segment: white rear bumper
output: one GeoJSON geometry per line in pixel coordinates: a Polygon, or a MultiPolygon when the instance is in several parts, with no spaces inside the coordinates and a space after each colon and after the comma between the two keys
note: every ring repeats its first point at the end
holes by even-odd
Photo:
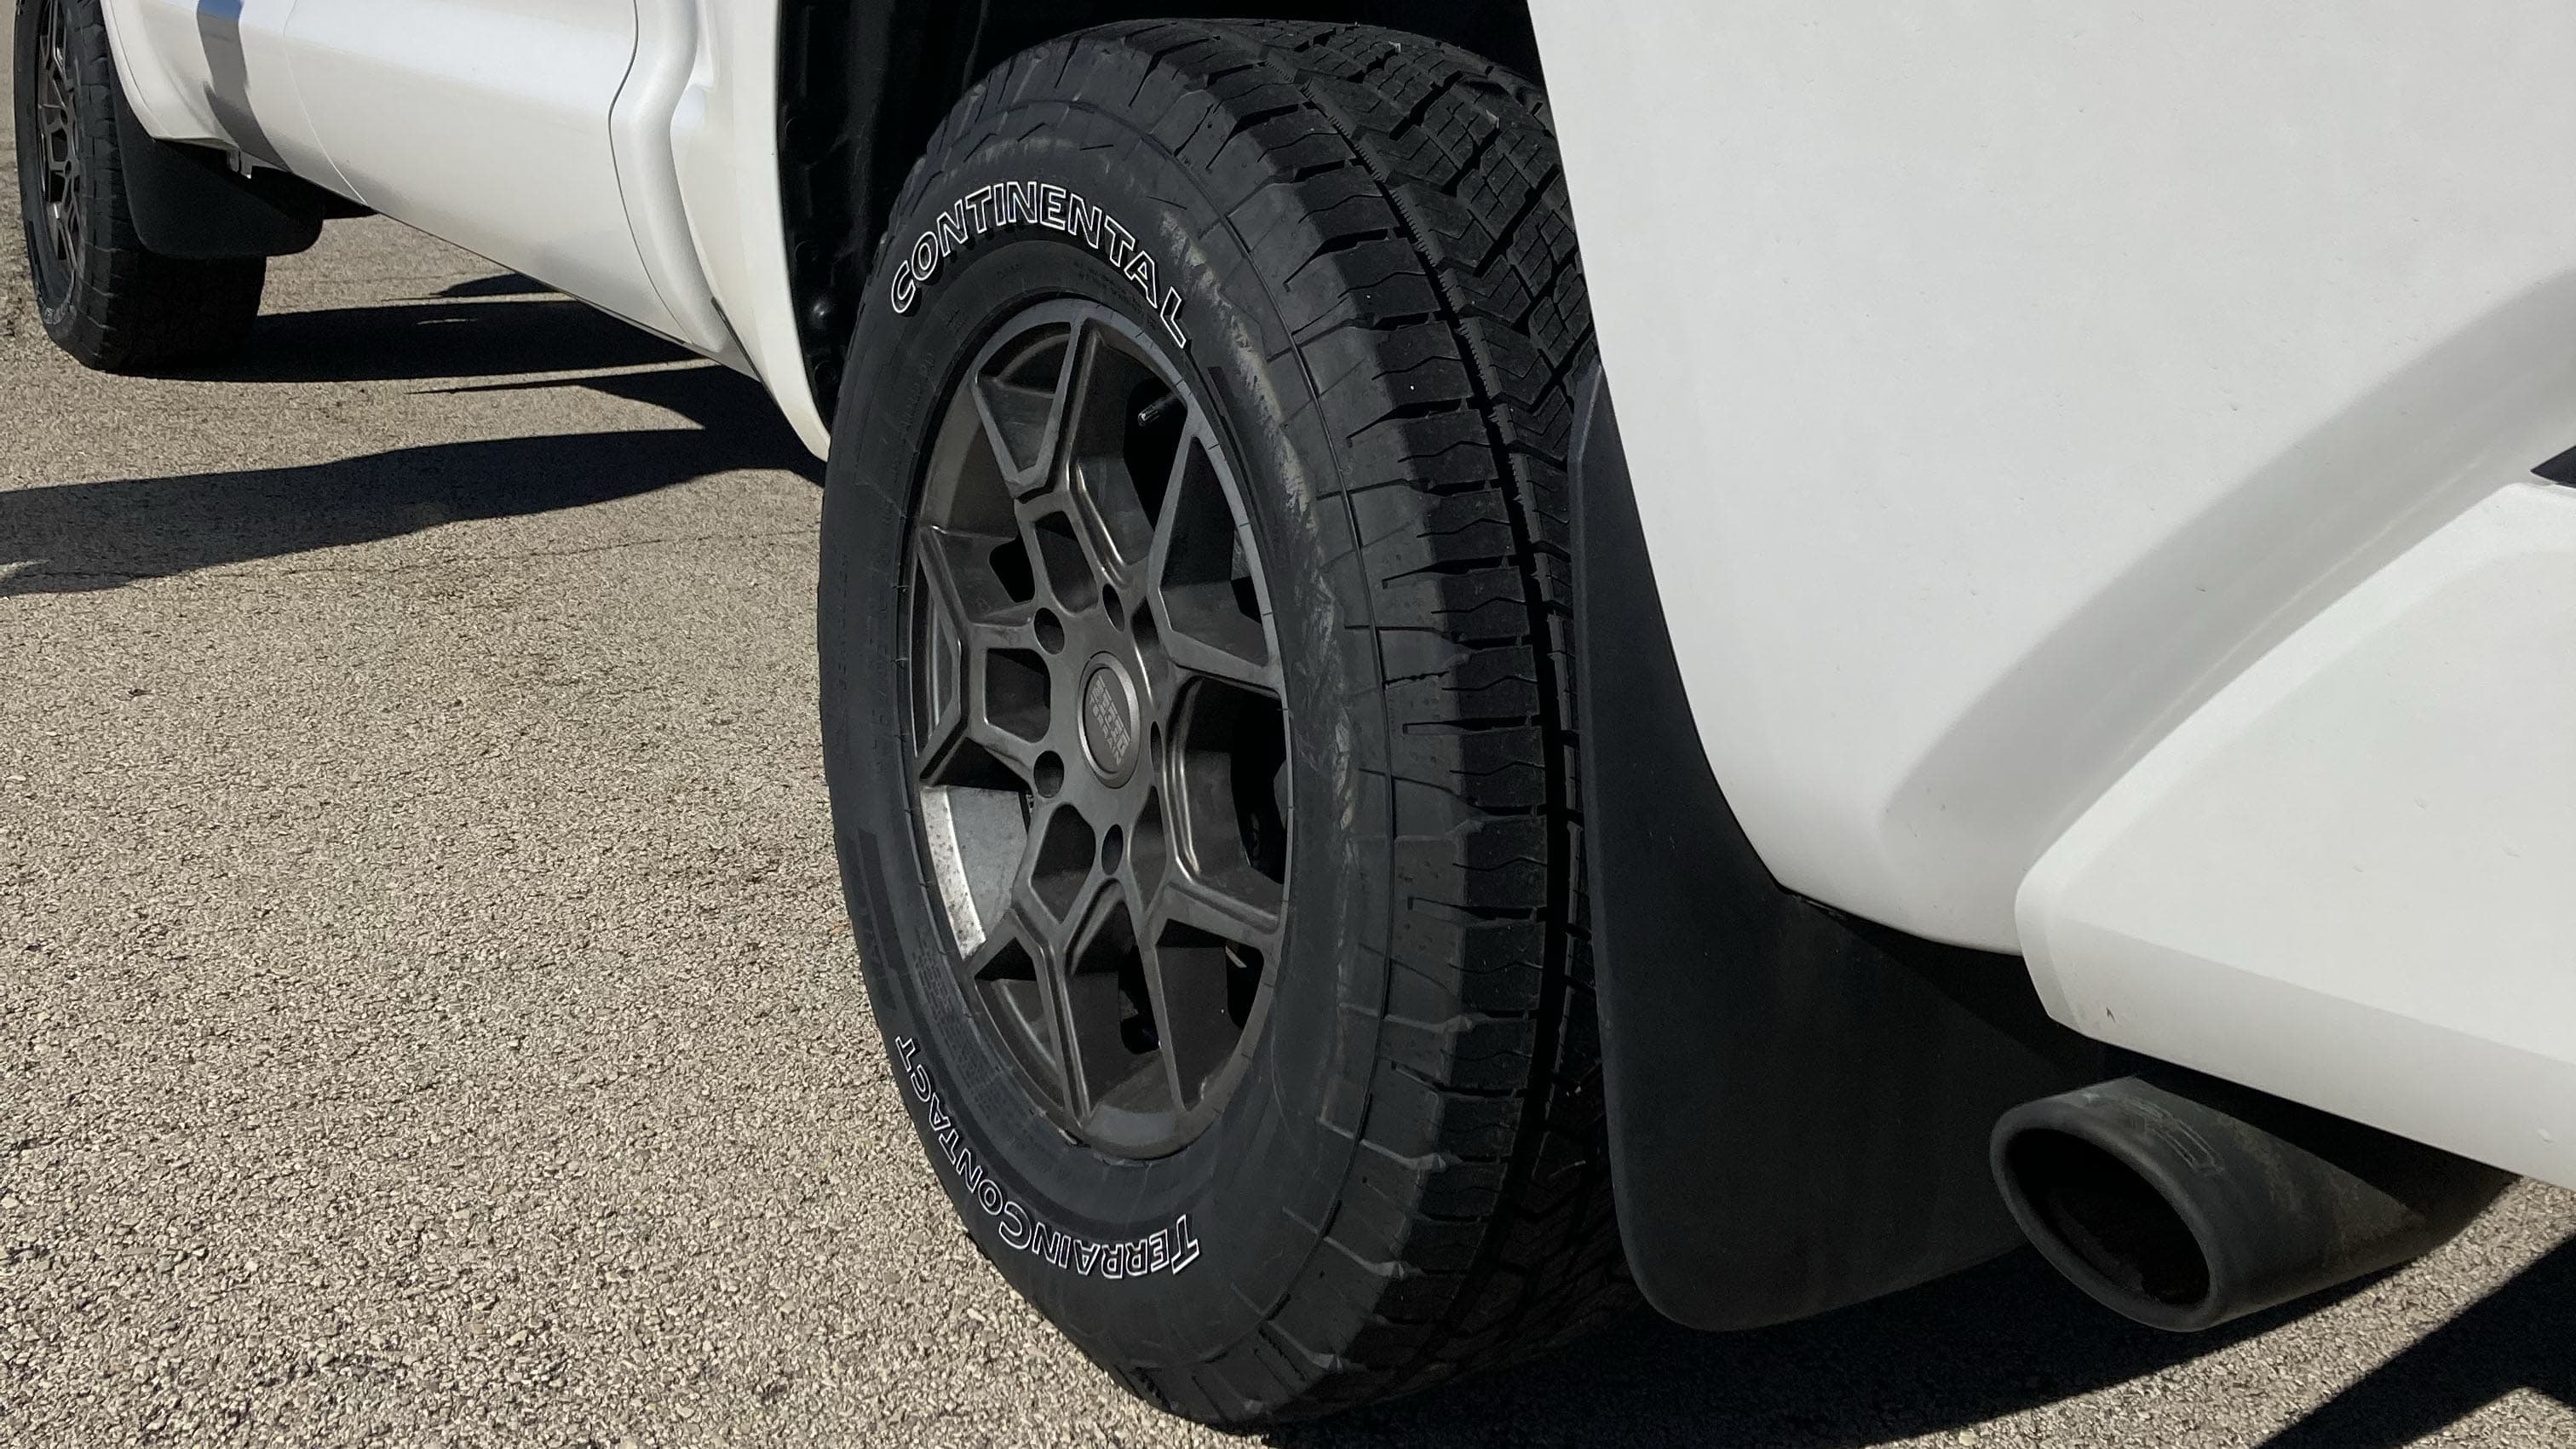
{"type": "Polygon", "coordinates": [[[2089,1035],[2279,1094],[2532,1176],[2576,1187],[2576,489],[2517,480],[2397,558],[2272,649],[2165,738],[2047,851],[2018,893],[2020,939],[2051,1014],[2089,1035]]]}

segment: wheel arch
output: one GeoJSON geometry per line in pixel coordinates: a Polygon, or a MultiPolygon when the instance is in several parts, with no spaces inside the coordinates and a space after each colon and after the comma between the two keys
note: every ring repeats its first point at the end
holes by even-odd
{"type": "Polygon", "coordinates": [[[1012,53],[1085,27],[1125,20],[1241,18],[1305,19],[1377,24],[1443,39],[1537,77],[1540,61],[1525,0],[1234,0],[1212,7],[1128,0],[781,0],[779,11],[777,137],[783,240],[797,335],[807,381],[827,414],[836,395],[855,307],[896,194],[938,122],[975,81],[1012,53]]]}

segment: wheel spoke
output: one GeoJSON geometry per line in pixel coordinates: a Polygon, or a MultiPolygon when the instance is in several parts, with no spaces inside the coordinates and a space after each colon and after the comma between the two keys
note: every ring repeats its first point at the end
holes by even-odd
{"type": "Polygon", "coordinates": [[[1098,861],[1100,834],[1081,809],[1071,803],[1041,804],[1032,811],[1029,853],[1018,886],[1033,918],[1048,923],[1047,944],[1051,952],[1068,948],[1100,891],[1098,861]]]}
{"type": "Polygon", "coordinates": [[[1003,1022],[1013,1051],[1032,1079],[1068,1110],[1076,1110],[1077,1092],[1064,1031],[1060,975],[1051,964],[1044,931],[1030,923],[1022,908],[1014,906],[980,947],[966,956],[957,969],[960,986],[971,999],[979,999],[1003,1022]]]}
{"type": "Polygon", "coordinates": [[[917,755],[923,780],[949,783],[958,771],[960,752],[970,745],[1010,766],[1023,785],[1034,784],[1046,733],[1049,685],[1034,629],[1035,606],[1011,600],[994,577],[988,560],[997,545],[989,539],[924,527],[915,550],[914,629],[917,755]]]}
{"type": "Polygon", "coordinates": [[[1185,1110],[1196,1103],[1209,1076],[1226,1061],[1240,1037],[1242,1029],[1227,1016],[1226,944],[1215,937],[1201,943],[1177,939],[1160,943],[1146,953],[1162,1052],[1165,1088],[1173,1102],[1185,1110]]]}
{"type": "Polygon", "coordinates": [[[1207,432],[1195,427],[1177,451],[1150,560],[1161,645],[1173,668],[1278,696],[1281,680],[1265,626],[1266,601],[1248,562],[1256,547],[1247,526],[1237,520],[1207,432]]]}
{"type": "Polygon", "coordinates": [[[1113,595],[1132,601],[1143,573],[1141,556],[1132,564],[1122,557],[1121,530],[1133,534],[1125,552],[1139,555],[1151,526],[1137,522],[1138,508],[1115,459],[1116,438],[1102,436],[1119,421],[1106,372],[1115,371],[1116,352],[1096,325],[1075,328],[1047,442],[1051,451],[1042,482],[1017,491],[1016,502],[1022,534],[1055,603],[1071,613],[1088,613],[1113,595]]]}
{"type": "MultiPolygon", "coordinates": [[[[1121,558],[1116,535],[1118,526],[1103,510],[1118,511],[1122,506],[1113,501],[1103,504],[1102,498],[1116,499],[1115,485],[1103,486],[1094,472],[1098,459],[1076,459],[1068,465],[1074,481],[1061,512],[1082,554],[1084,565],[1098,583],[1109,585],[1123,600],[1132,602],[1140,597],[1146,572],[1141,558],[1131,563],[1121,558]]],[[[1097,585],[1088,594],[1098,596],[1097,585]]],[[[1054,495],[1041,495],[1049,503],[1054,495]]]]}
{"type": "MultiPolygon", "coordinates": [[[[1057,777],[1056,755],[1045,748],[1043,741],[1027,738],[1016,729],[996,724],[988,710],[970,705],[948,724],[948,733],[926,741],[918,756],[921,781],[932,785],[1014,789],[1026,793],[1057,777]]],[[[992,670],[992,656],[986,656],[984,674],[992,670]]]]}
{"type": "Polygon", "coordinates": [[[1138,596],[1154,544],[1158,512],[1167,493],[1172,458],[1193,414],[1191,404],[1153,367],[1105,329],[1094,326],[1082,332],[1059,445],[1058,476],[1065,482],[1068,506],[1096,570],[1132,600],[1138,596]]]}
{"type": "Polygon", "coordinates": [[[940,609],[948,615],[961,638],[981,648],[1034,646],[1032,627],[1035,611],[1033,604],[1011,598],[998,580],[992,557],[1010,541],[928,527],[921,532],[927,546],[915,552],[940,609]]]}
{"type": "Polygon", "coordinates": [[[1208,1079],[1228,1060],[1246,1029],[1250,1000],[1269,962],[1274,959],[1279,933],[1276,915],[1175,872],[1166,877],[1152,916],[1145,956],[1169,1092],[1184,1109],[1196,1103],[1208,1079]]]}
{"type": "Polygon", "coordinates": [[[1134,1001],[1135,915],[1127,909],[1124,888],[1108,874],[1094,870],[1049,937],[1067,1051],[1066,1077],[1073,1094],[1068,1098],[1077,1116],[1088,1116],[1113,1096],[1129,1111],[1143,1105],[1119,1090],[1135,1077],[1141,1056],[1152,1050],[1149,1042],[1140,1044],[1131,1025],[1140,1014],[1134,1001]]]}
{"type": "Polygon", "coordinates": [[[925,530],[925,544],[915,562],[916,578],[912,599],[913,621],[914,734],[926,772],[962,731],[969,674],[966,652],[969,628],[937,530],[925,530]]]}
{"type": "Polygon", "coordinates": [[[1264,901],[1238,881],[1212,881],[1194,872],[1176,870],[1166,876],[1152,912],[1158,922],[1178,922],[1246,945],[1265,948],[1276,942],[1282,924],[1275,900],[1264,901]]]}
{"type": "Polygon", "coordinates": [[[983,434],[1015,497],[1024,498],[1048,491],[1053,483],[1075,367],[1087,326],[1077,321],[1058,344],[1046,339],[1028,349],[999,358],[974,380],[973,394],[983,434]]]}
{"type": "MultiPolygon", "coordinates": [[[[1161,635],[1162,646],[1173,668],[1183,674],[1216,680],[1277,697],[1280,693],[1280,672],[1264,648],[1249,644],[1239,646],[1216,643],[1178,623],[1168,625],[1161,635]]],[[[1173,593],[1167,589],[1162,596],[1166,606],[1164,617],[1171,620],[1173,593]]]]}

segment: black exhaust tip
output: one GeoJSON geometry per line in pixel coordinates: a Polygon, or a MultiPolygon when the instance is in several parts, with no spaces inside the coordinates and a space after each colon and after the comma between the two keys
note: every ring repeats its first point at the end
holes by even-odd
{"type": "Polygon", "coordinates": [[[2210,1265],[2187,1221],[2145,1178],[2107,1150],[2071,1133],[2039,1128],[2019,1134],[2008,1147],[2008,1166],[2015,1180],[2027,1184],[2031,1208],[2052,1239],[2082,1260],[2084,1266],[2128,1295],[2138,1295],[2181,1309],[2210,1297],[2210,1265]]]}
{"type": "Polygon", "coordinates": [[[2174,1069],[2104,1083],[2024,1105],[1999,1120],[1990,1145],[1994,1174],[2015,1219],[2049,1263],[2097,1300],[2141,1323],[2178,1332],[2204,1329],[2411,1260],[2452,1237],[2512,1181],[2511,1175],[2402,1138],[2242,1088],[2174,1069]]]}

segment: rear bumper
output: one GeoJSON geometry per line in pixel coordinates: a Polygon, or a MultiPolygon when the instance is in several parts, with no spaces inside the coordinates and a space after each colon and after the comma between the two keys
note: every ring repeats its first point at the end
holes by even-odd
{"type": "Polygon", "coordinates": [[[1606,384],[1596,369],[1584,389],[1575,460],[1577,609],[1586,841],[1614,1176],[1626,1253],[1645,1296],[1670,1317],[1700,1328],[1743,1328],[1796,1319],[1917,1283],[1997,1254],[2020,1240],[1987,1172],[1987,1134],[2005,1109],[2099,1078],[2100,1048],[2046,1018],[2019,959],[1937,945],[1864,924],[1780,889],[1740,829],[1709,766],[1666,627],[1606,384]]]}
{"type": "MultiPolygon", "coordinates": [[[[2576,489],[2507,472],[2484,499],[2380,568],[2245,668],[2159,741],[2047,850],[2019,889],[2019,935],[2044,1001],[2055,1018],[2092,1036],[2560,1185],[2576,1185],[2576,667],[2576,489]]],[[[2564,455],[2535,469],[2546,479],[2565,471],[2564,455]]]]}

